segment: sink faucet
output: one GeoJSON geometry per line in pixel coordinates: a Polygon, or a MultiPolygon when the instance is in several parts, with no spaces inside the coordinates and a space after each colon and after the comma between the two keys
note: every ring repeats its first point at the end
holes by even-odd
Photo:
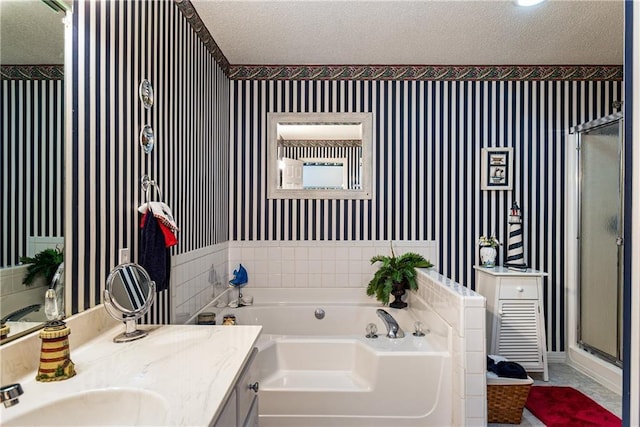
{"type": "Polygon", "coordinates": [[[383,321],[387,329],[387,337],[393,339],[398,338],[402,338],[405,336],[403,330],[399,326],[395,319],[386,311],[382,309],[377,309],[376,313],[383,321]]]}
{"type": "Polygon", "coordinates": [[[13,406],[19,403],[19,396],[23,394],[23,389],[19,383],[9,385],[0,387],[0,402],[2,402],[6,408],[13,406]]]}

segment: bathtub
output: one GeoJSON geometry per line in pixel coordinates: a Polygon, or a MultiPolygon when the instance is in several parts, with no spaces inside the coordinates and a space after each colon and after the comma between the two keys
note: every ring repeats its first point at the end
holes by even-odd
{"type": "MultiPolygon", "coordinates": [[[[258,324],[264,327],[258,343],[259,352],[256,360],[260,374],[260,385],[259,409],[261,426],[418,426],[451,424],[451,361],[450,340],[445,330],[436,326],[423,337],[413,336],[414,324],[420,313],[404,310],[385,308],[396,320],[405,333],[403,339],[390,339],[385,336],[386,328],[377,315],[378,304],[297,303],[293,304],[261,304],[233,309],[227,308],[218,313],[218,325],[226,314],[235,314],[237,324],[258,324]],[[366,338],[366,326],[374,322],[378,330],[378,339],[366,338]],[[318,308],[325,312],[321,320],[314,315],[318,308]]],[[[431,328],[428,320],[423,328],[431,328]]]]}

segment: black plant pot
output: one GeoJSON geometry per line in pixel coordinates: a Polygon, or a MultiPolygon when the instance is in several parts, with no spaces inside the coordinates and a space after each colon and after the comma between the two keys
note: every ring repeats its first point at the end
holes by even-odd
{"type": "Polygon", "coordinates": [[[394,297],[394,301],[389,304],[390,307],[400,309],[406,308],[408,304],[402,301],[402,297],[406,292],[403,284],[395,284],[391,293],[394,297]]]}

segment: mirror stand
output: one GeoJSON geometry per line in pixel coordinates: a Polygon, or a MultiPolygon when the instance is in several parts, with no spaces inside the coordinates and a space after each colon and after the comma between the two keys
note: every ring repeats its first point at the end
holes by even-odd
{"type": "Polygon", "coordinates": [[[113,342],[119,343],[133,341],[144,337],[148,335],[148,332],[138,329],[137,328],[137,319],[130,317],[126,317],[124,321],[125,325],[125,331],[113,338],[113,342]]]}

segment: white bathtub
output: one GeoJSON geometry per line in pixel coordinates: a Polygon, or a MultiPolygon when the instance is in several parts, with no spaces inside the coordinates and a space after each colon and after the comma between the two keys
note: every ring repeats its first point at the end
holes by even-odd
{"type": "Polygon", "coordinates": [[[334,303],[298,304],[268,304],[224,310],[218,313],[218,325],[225,314],[234,314],[238,324],[259,324],[263,326],[263,333],[258,343],[259,351],[257,362],[261,373],[259,410],[261,426],[418,426],[451,424],[451,354],[448,336],[441,331],[428,333],[423,337],[412,336],[415,319],[410,311],[385,308],[396,320],[405,332],[405,339],[390,339],[385,336],[386,328],[376,313],[380,305],[366,304],[338,304],[334,303]],[[365,338],[368,323],[377,324],[379,338],[374,339],[365,338]],[[317,319],[314,314],[319,307],[325,311],[324,319],[317,319]]]}

